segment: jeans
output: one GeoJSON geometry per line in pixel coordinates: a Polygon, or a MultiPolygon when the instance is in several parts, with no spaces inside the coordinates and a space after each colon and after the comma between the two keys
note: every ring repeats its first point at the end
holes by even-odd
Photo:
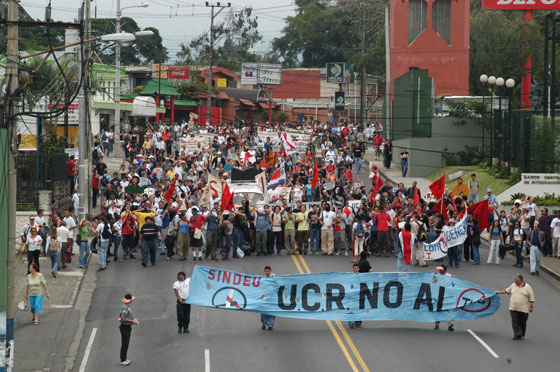
{"type": "Polygon", "coordinates": [[[501,241],[500,239],[492,239],[491,241],[489,254],[487,262],[487,264],[499,264],[499,248],[501,241]]]}
{"type": "Polygon", "coordinates": [[[311,230],[310,228],[311,244],[311,252],[319,252],[320,250],[320,235],[321,237],[320,231],[322,230],[312,228],[311,230]]]}
{"type": "Polygon", "coordinates": [[[449,260],[448,265],[449,267],[453,267],[454,265],[458,265],[459,261],[457,255],[457,251],[456,246],[454,246],[448,248],[448,256],[449,260]]]}
{"type": "Polygon", "coordinates": [[[48,251],[49,256],[51,261],[52,271],[53,273],[57,273],[58,269],[59,259],[59,252],[57,251],[48,251]]]}
{"type": "Polygon", "coordinates": [[[401,165],[402,177],[406,177],[408,169],[408,160],[401,160],[401,165]]]}
{"type": "Polygon", "coordinates": [[[79,258],[79,267],[81,268],[85,268],[90,252],[89,245],[88,241],[81,241],[80,247],[79,258]]]}
{"type": "Polygon", "coordinates": [[[243,249],[244,242],[244,238],[242,230],[238,228],[234,228],[233,231],[233,257],[237,257],[237,250],[238,248],[243,249]]]}
{"type": "Polygon", "coordinates": [[[105,268],[107,264],[107,252],[109,244],[109,240],[100,240],[98,246],[97,251],[98,249],[98,261],[99,265],[101,268],[105,268]]]}
{"type": "Polygon", "coordinates": [[[470,201],[474,201],[476,204],[479,200],[478,193],[470,193],[468,197],[469,202],[470,201]]]}
{"type": "Polygon", "coordinates": [[[523,265],[522,248],[520,242],[516,241],[515,240],[514,244],[516,256],[516,262],[515,266],[516,266],[522,269],[523,265]]]}
{"type": "Polygon", "coordinates": [[[154,239],[152,240],[143,240],[141,248],[142,258],[142,262],[143,264],[147,264],[149,258],[152,265],[156,265],[156,248],[158,244],[158,239],[154,239]]]}
{"type": "Polygon", "coordinates": [[[410,271],[410,265],[407,265],[404,261],[404,257],[402,251],[401,251],[398,256],[397,261],[397,266],[396,271],[399,272],[403,272],[401,271],[408,272],[410,271]],[[404,270],[401,270],[401,269],[404,264],[404,270]]]}
{"type": "Polygon", "coordinates": [[[359,173],[361,171],[362,163],[362,158],[360,157],[356,157],[355,159],[356,171],[359,173]]]}
{"type": "Polygon", "coordinates": [[[475,265],[479,265],[480,263],[479,245],[472,244],[473,256],[473,264],[475,265]]]}
{"type": "Polygon", "coordinates": [[[121,236],[114,235],[113,238],[113,244],[114,246],[113,251],[114,257],[114,261],[117,261],[118,259],[118,253],[119,247],[121,243],[121,236]]]}
{"type": "Polygon", "coordinates": [[[273,327],[275,322],[275,316],[265,314],[261,314],[261,321],[262,325],[270,327],[273,327]]]}
{"type": "Polygon", "coordinates": [[[541,257],[541,253],[539,247],[531,244],[530,249],[530,269],[531,273],[533,273],[539,271],[540,267],[541,257]]]}
{"type": "Polygon", "coordinates": [[[463,255],[464,244],[460,244],[456,246],[456,252],[457,256],[456,261],[456,267],[457,269],[460,265],[461,259],[463,255]]]}
{"type": "Polygon", "coordinates": [[[127,359],[127,353],[129,345],[131,333],[131,327],[133,326],[129,325],[121,324],[119,328],[121,335],[121,343],[120,356],[121,362],[126,361],[127,359]]]}
{"type": "Polygon", "coordinates": [[[99,189],[92,188],[92,208],[96,208],[97,204],[97,201],[99,193],[99,189]]]}

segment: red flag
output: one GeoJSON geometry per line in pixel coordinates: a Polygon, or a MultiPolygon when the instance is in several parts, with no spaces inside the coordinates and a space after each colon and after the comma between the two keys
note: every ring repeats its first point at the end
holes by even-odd
{"type": "Polygon", "coordinates": [[[223,210],[230,210],[234,208],[233,199],[233,192],[231,192],[227,183],[226,183],[222,194],[221,205],[220,205],[223,210]]]}
{"type": "Polygon", "coordinates": [[[473,211],[473,218],[477,218],[480,231],[482,231],[486,228],[490,227],[489,221],[488,200],[482,200],[482,201],[473,205],[468,207],[468,211],[473,211]]]}
{"type": "Polygon", "coordinates": [[[420,203],[420,199],[418,193],[418,191],[416,187],[414,187],[413,190],[414,194],[413,199],[413,207],[415,208],[418,203],[420,203]]]}
{"type": "Polygon", "coordinates": [[[380,177],[377,177],[377,181],[375,185],[375,187],[373,193],[374,198],[376,196],[379,189],[384,185],[380,177]]]}
{"type": "Polygon", "coordinates": [[[456,204],[455,199],[452,195],[452,198],[451,198],[453,206],[456,211],[458,210],[456,204]]]}
{"type": "Polygon", "coordinates": [[[445,172],[441,177],[432,183],[429,187],[432,192],[433,196],[437,199],[441,198],[443,195],[445,187],[445,172]]]}
{"type": "Polygon", "coordinates": [[[169,202],[175,190],[176,184],[178,177],[178,175],[176,175],[171,185],[166,192],[165,197],[168,203],[169,202]]]}
{"type": "Polygon", "coordinates": [[[313,173],[312,184],[311,186],[312,190],[315,189],[318,184],[319,180],[319,171],[317,163],[317,160],[315,159],[314,169],[313,173]]]}
{"type": "Polygon", "coordinates": [[[445,221],[446,219],[447,221],[448,217],[445,204],[443,197],[432,209],[442,214],[445,221]]]}

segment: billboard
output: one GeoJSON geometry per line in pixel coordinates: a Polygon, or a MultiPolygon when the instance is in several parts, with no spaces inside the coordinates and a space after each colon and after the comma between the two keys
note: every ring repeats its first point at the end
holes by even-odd
{"type": "Polygon", "coordinates": [[[327,83],[344,83],[345,81],[345,63],[343,62],[333,62],[331,63],[327,63],[327,83]]]}
{"type": "Polygon", "coordinates": [[[241,83],[249,85],[282,85],[282,66],[279,64],[259,63],[249,62],[243,62],[241,69],[241,83]]]}
{"type": "Polygon", "coordinates": [[[177,79],[181,80],[185,79],[189,79],[189,68],[186,66],[169,66],[168,69],[168,73],[169,79],[177,79]]]}
{"type": "Polygon", "coordinates": [[[155,78],[167,79],[168,77],[168,69],[169,71],[168,65],[162,64],[153,64],[152,67],[152,77],[155,78]]]}
{"type": "Polygon", "coordinates": [[[487,9],[506,10],[551,10],[560,9],[560,2],[553,0],[483,0],[483,7],[487,9]]]}

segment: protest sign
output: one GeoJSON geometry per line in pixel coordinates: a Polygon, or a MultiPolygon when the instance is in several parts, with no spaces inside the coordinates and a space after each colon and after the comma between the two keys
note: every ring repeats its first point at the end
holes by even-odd
{"type": "Polygon", "coordinates": [[[352,321],[359,320],[402,320],[426,322],[474,319],[490,316],[497,311],[500,305],[499,296],[493,291],[478,285],[451,276],[428,273],[320,273],[267,277],[235,272],[218,268],[195,266],[190,286],[190,292],[187,302],[194,305],[234,310],[258,312],[276,316],[311,319],[352,321]]]}
{"type": "Polygon", "coordinates": [[[466,215],[454,226],[444,226],[441,235],[433,242],[428,244],[426,243],[423,244],[423,254],[424,260],[435,260],[447,256],[448,248],[462,244],[465,240],[467,236],[467,217],[466,215]]]}

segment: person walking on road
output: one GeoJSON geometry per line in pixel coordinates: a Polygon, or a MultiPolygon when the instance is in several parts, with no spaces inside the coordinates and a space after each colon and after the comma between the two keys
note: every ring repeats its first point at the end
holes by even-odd
{"type": "Polygon", "coordinates": [[[140,235],[139,244],[141,246],[142,258],[141,263],[143,267],[147,266],[148,259],[150,259],[152,266],[156,266],[156,250],[158,243],[161,239],[161,233],[157,225],[153,222],[153,218],[150,216],[145,217],[145,222],[140,231],[140,235]]]}
{"type": "Polygon", "coordinates": [[[49,291],[44,276],[38,272],[38,263],[32,262],[29,267],[30,272],[27,276],[27,283],[25,296],[30,305],[30,309],[33,316],[33,325],[39,325],[39,316],[42,312],[44,297],[45,294],[48,300],[50,297],[49,291]]]}
{"type": "Polygon", "coordinates": [[[527,240],[530,252],[530,275],[539,275],[540,264],[541,260],[541,250],[544,246],[546,241],[544,232],[540,231],[538,222],[535,221],[533,230],[529,232],[527,240]]]}
{"type": "Polygon", "coordinates": [[[499,294],[507,294],[511,296],[509,309],[512,320],[513,336],[513,340],[519,340],[525,337],[526,329],[526,325],[529,314],[533,312],[535,299],[533,291],[530,285],[525,282],[522,275],[519,274],[514,277],[514,283],[504,290],[496,291],[499,294]]]}
{"type": "Polygon", "coordinates": [[[185,272],[181,271],[177,275],[177,280],[173,285],[174,292],[177,299],[176,312],[177,310],[178,333],[190,333],[189,329],[191,306],[190,304],[186,303],[186,299],[188,298],[190,286],[190,278],[186,278],[185,272]]]}
{"type": "MultiPolygon", "coordinates": [[[[447,267],[446,265],[443,265],[436,267],[436,271],[435,275],[446,276],[454,277],[450,274],[447,271],[447,267]]],[[[448,321],[447,323],[448,325],[448,331],[454,331],[454,325],[453,323],[448,321]]],[[[436,321],[435,323],[434,330],[439,330],[440,321],[436,321]]]]}
{"type": "Polygon", "coordinates": [[[132,313],[131,304],[135,297],[130,294],[125,294],[124,298],[122,299],[123,305],[121,308],[119,320],[120,324],[119,328],[121,335],[120,363],[120,365],[126,366],[130,365],[131,361],[127,359],[127,355],[131,334],[132,324],[139,324],[137,320],[132,313]]]}
{"type": "MultiPolygon", "coordinates": [[[[264,330],[268,327],[268,330],[272,331],[274,328],[275,319],[276,317],[272,315],[265,314],[261,314],[261,329],[264,330]]],[[[266,278],[274,277],[275,275],[272,271],[271,267],[267,265],[267,266],[264,267],[264,272],[266,278]]]]}
{"type": "Polygon", "coordinates": [[[560,258],[560,211],[559,209],[556,213],[556,217],[551,222],[550,226],[552,230],[552,256],[560,258]]]}

